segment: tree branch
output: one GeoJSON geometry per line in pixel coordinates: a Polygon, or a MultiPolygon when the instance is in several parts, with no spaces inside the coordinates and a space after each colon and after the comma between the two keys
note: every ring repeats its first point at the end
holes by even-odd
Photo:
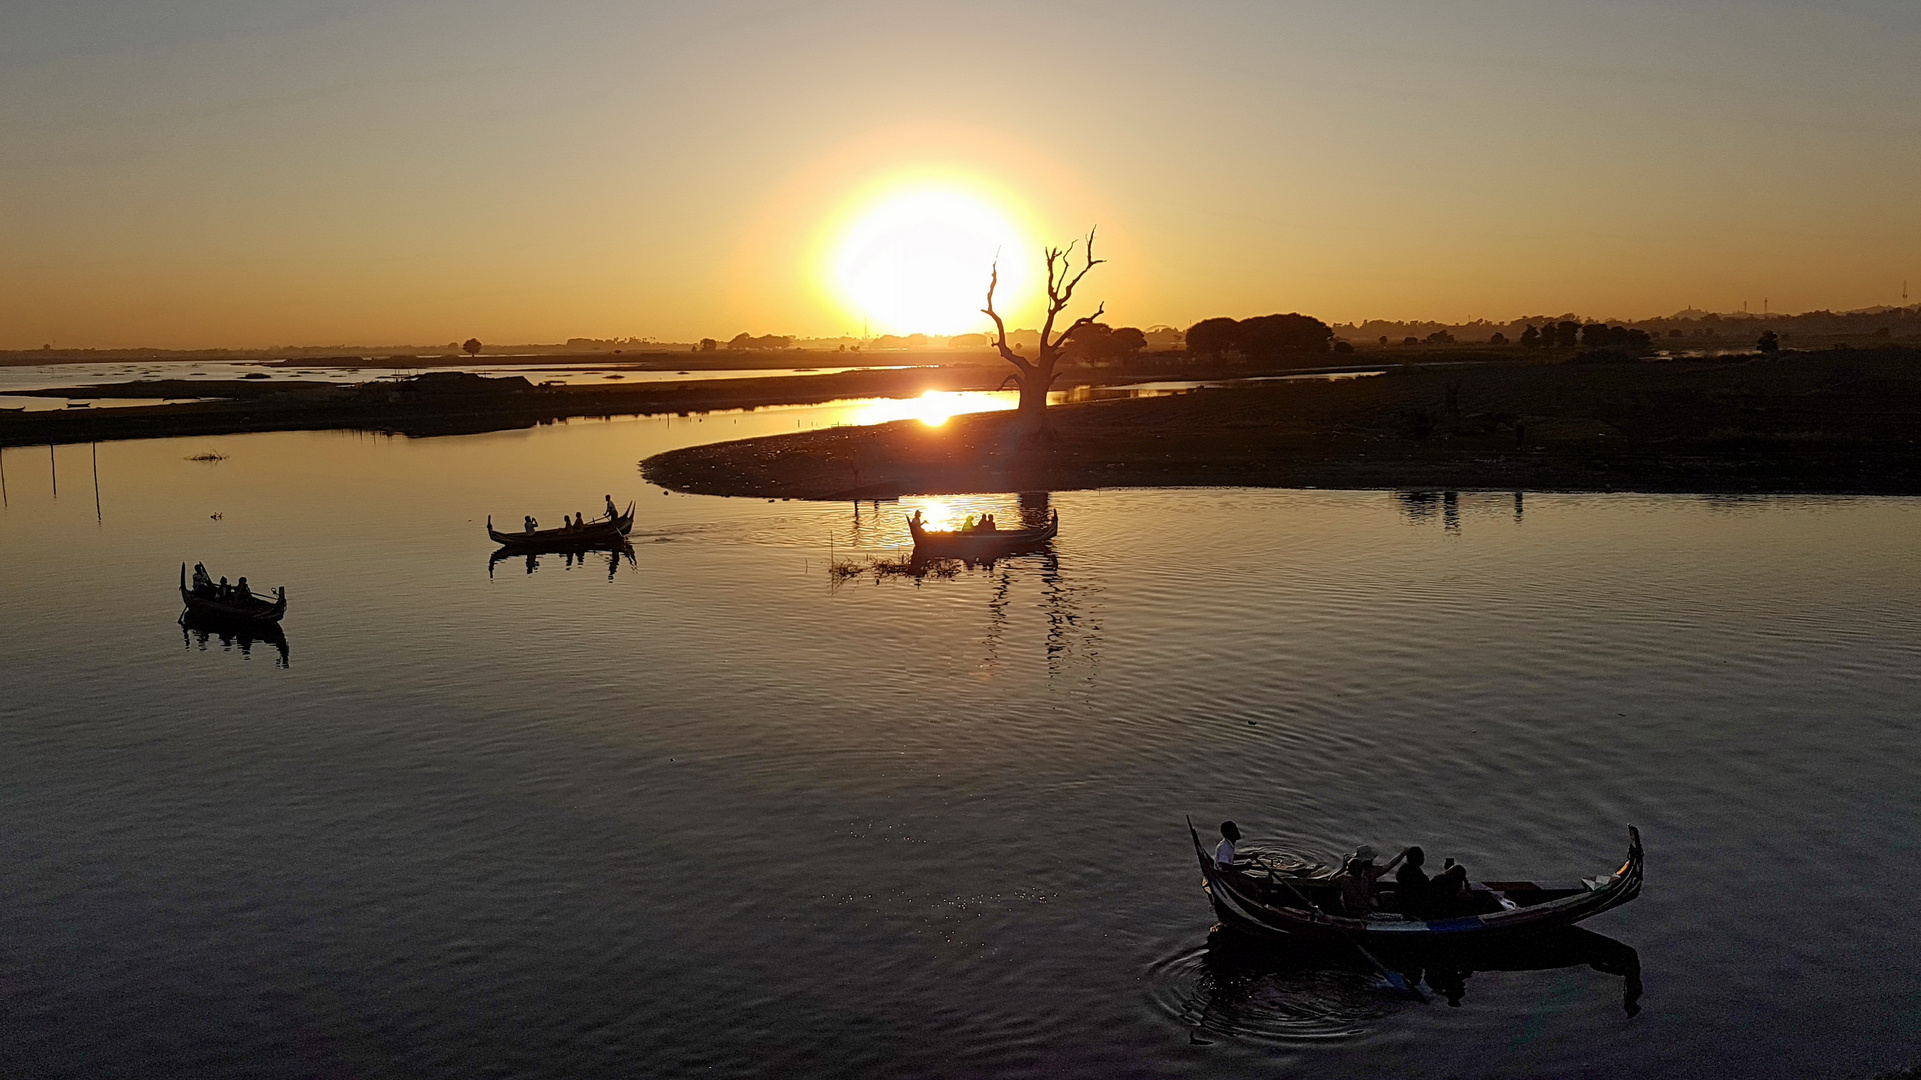
{"type": "Polygon", "coordinates": [[[983,313],[989,316],[995,324],[997,331],[996,345],[999,353],[1003,359],[1013,364],[1024,373],[1032,369],[1030,363],[1010,349],[1007,340],[1007,335],[1003,320],[993,307],[993,299],[998,283],[998,260],[996,259],[990,274],[990,283],[983,313]]]}

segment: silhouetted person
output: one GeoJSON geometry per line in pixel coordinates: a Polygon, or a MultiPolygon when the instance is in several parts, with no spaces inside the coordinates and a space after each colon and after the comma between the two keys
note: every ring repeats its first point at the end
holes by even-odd
{"type": "Polygon", "coordinates": [[[619,514],[610,494],[604,496],[606,507],[606,514],[609,521],[617,521],[619,514]]]}
{"type": "Polygon", "coordinates": [[[584,512],[576,512],[573,523],[576,528],[580,528],[584,527],[584,512]]]}
{"type": "Polygon", "coordinates": [[[1405,851],[1406,863],[1396,874],[1397,892],[1402,912],[1411,918],[1427,918],[1445,915],[1457,904],[1466,886],[1466,867],[1453,863],[1437,877],[1430,879],[1424,870],[1424,851],[1417,845],[1405,851]]]}
{"type": "Polygon", "coordinates": [[[229,598],[230,588],[226,578],[222,576],[219,581],[217,592],[217,598],[223,601],[229,598]]]}
{"type": "Polygon", "coordinates": [[[246,577],[242,576],[238,580],[235,590],[235,596],[242,601],[251,601],[253,597],[246,577]]]}
{"type": "Polygon", "coordinates": [[[1236,824],[1230,820],[1221,822],[1220,831],[1223,838],[1215,852],[1215,864],[1217,868],[1229,868],[1236,861],[1236,844],[1241,835],[1236,824]]]}
{"type": "Polygon", "coordinates": [[[530,515],[524,516],[524,531],[528,534],[534,533],[537,529],[537,521],[530,515]]]}
{"type": "Polygon", "coordinates": [[[205,597],[214,595],[214,584],[203,563],[197,563],[195,567],[192,582],[192,591],[195,595],[205,597]]]}

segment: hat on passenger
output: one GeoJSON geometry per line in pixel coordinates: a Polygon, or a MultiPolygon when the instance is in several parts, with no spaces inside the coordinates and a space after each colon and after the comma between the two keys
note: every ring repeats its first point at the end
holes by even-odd
{"type": "Polygon", "coordinates": [[[1376,852],[1370,845],[1362,844],[1357,847],[1352,857],[1354,861],[1361,862],[1372,862],[1376,857],[1376,852]]]}

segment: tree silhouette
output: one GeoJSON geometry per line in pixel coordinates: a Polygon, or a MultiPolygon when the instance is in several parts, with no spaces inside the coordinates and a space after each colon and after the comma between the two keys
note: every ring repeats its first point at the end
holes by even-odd
{"type": "Polygon", "coordinates": [[[1016,368],[1015,378],[1019,391],[1017,414],[1021,425],[1037,430],[1045,424],[1046,395],[1053,382],[1063,347],[1083,328],[1095,323],[1105,310],[1102,302],[1093,314],[1078,318],[1056,336],[1052,334],[1056,321],[1070,304],[1076,287],[1092,268],[1106,261],[1093,257],[1095,233],[1091,228],[1086,240],[1083,266],[1075,273],[1071,264],[1074,242],[1064,249],[1050,248],[1045,250],[1047,311],[1040,333],[1037,356],[1030,361],[1009,347],[1005,325],[992,303],[998,282],[998,262],[993,265],[984,313],[993,320],[997,331],[995,345],[1001,357],[1016,368]]]}
{"type": "Polygon", "coordinates": [[[1760,336],[1757,342],[1757,348],[1764,354],[1773,355],[1778,354],[1780,346],[1777,334],[1771,330],[1766,330],[1760,336]]]}
{"type": "Polygon", "coordinates": [[[463,350],[470,356],[477,356],[482,348],[482,343],[476,338],[470,338],[462,345],[463,350]]]}

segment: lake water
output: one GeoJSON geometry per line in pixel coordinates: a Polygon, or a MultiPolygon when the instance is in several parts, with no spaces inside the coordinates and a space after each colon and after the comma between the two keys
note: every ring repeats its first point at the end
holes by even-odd
{"type": "Polygon", "coordinates": [[[1910,918],[1921,879],[1917,660],[1921,660],[1921,501],[1163,489],[1053,493],[1063,530],[1052,551],[942,576],[829,578],[828,560],[885,558],[903,545],[903,513],[1021,515],[1014,495],[830,505],[665,495],[639,481],[637,461],[666,447],[859,419],[844,409],[582,422],[450,439],[296,432],[99,445],[85,446],[46,448],[6,450],[0,532],[0,821],[0,1072],[19,1077],[1149,1076],[1865,1076],[1921,1058],[1921,949],[1910,918]],[[1458,1005],[1397,998],[1353,959],[1273,960],[1214,944],[1183,818],[1209,826],[1230,815],[1261,845],[1328,859],[1359,842],[1460,857],[1477,876],[1568,879],[1612,870],[1634,822],[1648,842],[1647,891],[1586,927],[1638,953],[1646,992],[1629,1017],[1621,977],[1581,965],[1472,974],[1458,1005]],[[603,492],[640,503],[633,558],[489,562],[483,523],[598,509],[603,492]],[[176,623],[178,565],[201,560],[216,574],[289,589],[286,650],[187,634],[176,623]]]}

